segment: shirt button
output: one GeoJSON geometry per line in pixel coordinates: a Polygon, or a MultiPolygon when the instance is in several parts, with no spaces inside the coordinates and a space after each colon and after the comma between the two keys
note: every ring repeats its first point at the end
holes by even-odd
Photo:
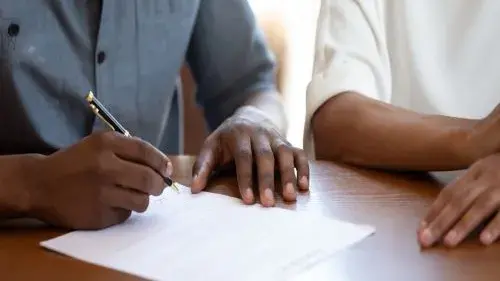
{"type": "Polygon", "coordinates": [[[97,54],[97,62],[100,64],[104,62],[106,57],[106,56],[105,52],[101,51],[97,54]]]}
{"type": "Polygon", "coordinates": [[[18,35],[20,30],[20,26],[17,24],[13,23],[9,25],[8,28],[7,32],[9,36],[14,37],[18,35]]]}

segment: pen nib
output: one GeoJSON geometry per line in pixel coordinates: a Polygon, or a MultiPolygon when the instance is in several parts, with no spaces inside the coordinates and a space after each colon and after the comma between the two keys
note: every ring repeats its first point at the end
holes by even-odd
{"type": "Polygon", "coordinates": [[[176,183],[174,183],[176,182],[172,183],[171,187],[179,194],[180,193],[179,188],[178,188],[176,183]]]}

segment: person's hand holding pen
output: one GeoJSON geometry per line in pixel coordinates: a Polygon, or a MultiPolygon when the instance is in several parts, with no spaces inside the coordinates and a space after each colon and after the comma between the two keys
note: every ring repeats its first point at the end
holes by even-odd
{"type": "MultiPolygon", "coordinates": [[[[101,103],[97,98],[95,98],[92,92],[89,92],[86,99],[95,115],[101,119],[101,121],[108,125],[110,129],[121,134],[125,136],[130,137],[131,135],[101,103]]],[[[165,184],[170,187],[174,188],[178,193],[179,191],[176,185],[168,175],[164,177],[165,184]]]]}
{"type": "Polygon", "coordinates": [[[23,170],[25,174],[22,185],[28,197],[25,211],[30,215],[52,225],[73,229],[99,229],[123,222],[130,216],[132,211],[139,212],[144,212],[148,207],[150,195],[159,196],[168,185],[164,183],[171,176],[173,169],[171,162],[166,156],[152,145],[138,138],[116,131],[94,133],[68,148],[60,150],[48,156],[43,156],[36,158],[28,164],[24,165],[23,170]]]}

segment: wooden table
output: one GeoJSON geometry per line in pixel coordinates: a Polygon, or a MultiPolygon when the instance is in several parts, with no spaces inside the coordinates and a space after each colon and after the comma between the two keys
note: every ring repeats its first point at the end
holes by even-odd
{"type": "MultiPolygon", "coordinates": [[[[311,192],[300,196],[295,205],[279,205],[285,208],[314,213],[320,213],[355,222],[374,225],[377,229],[376,234],[298,276],[295,280],[335,280],[364,281],[371,280],[400,281],[475,280],[498,280],[500,273],[500,246],[482,247],[473,238],[463,246],[454,250],[439,247],[429,250],[421,251],[416,241],[416,226],[437,193],[440,185],[427,175],[391,175],[378,172],[360,170],[323,162],[312,162],[311,167],[311,192]]],[[[40,241],[57,236],[62,233],[39,224],[21,221],[16,223],[12,222],[0,228],[0,280],[91,280],[95,281],[104,280],[122,281],[139,279],[135,277],[84,263],[44,250],[37,245],[40,241]]],[[[177,168],[175,178],[182,183],[189,184],[191,167],[193,159],[189,157],[173,157],[177,168]]],[[[234,179],[217,179],[210,190],[230,195],[237,195],[234,179]]]]}

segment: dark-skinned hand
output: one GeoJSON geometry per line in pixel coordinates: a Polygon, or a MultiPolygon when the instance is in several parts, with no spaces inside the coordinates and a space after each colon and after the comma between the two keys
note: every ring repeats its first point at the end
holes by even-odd
{"type": "Polygon", "coordinates": [[[73,229],[99,229],[123,222],[130,216],[132,211],[141,212],[145,211],[148,206],[150,195],[160,195],[166,186],[162,177],[172,174],[172,166],[168,158],[152,145],[135,137],[127,137],[114,132],[93,133],[74,145],[48,156],[43,157],[27,167],[25,174],[29,176],[28,190],[29,194],[29,211],[31,215],[52,225],[73,229]]]}
{"type": "Polygon", "coordinates": [[[296,201],[297,190],[307,191],[309,186],[309,165],[305,154],[302,150],[292,147],[276,129],[275,125],[257,110],[246,110],[229,118],[207,138],[193,168],[193,176],[192,191],[196,193],[202,191],[206,186],[211,174],[221,167],[225,167],[229,164],[234,163],[239,189],[244,203],[251,204],[255,202],[258,196],[262,205],[266,207],[274,206],[276,200],[275,195],[275,169],[279,171],[281,180],[280,193],[285,201],[296,201]],[[257,177],[258,194],[253,188],[254,183],[254,173],[257,177]],[[255,165],[257,170],[252,170],[255,165]],[[297,176],[294,174],[297,169],[297,176]]]}
{"type": "Polygon", "coordinates": [[[419,233],[419,241],[422,246],[429,247],[438,242],[442,242],[448,246],[453,247],[458,245],[473,231],[482,223],[489,222],[486,226],[480,233],[480,240],[483,244],[488,245],[496,241],[500,235],[500,154],[493,154],[478,161],[469,168],[465,174],[449,185],[445,187],[431,207],[423,221],[419,233]],[[488,220],[493,217],[491,221],[488,220]]]}

